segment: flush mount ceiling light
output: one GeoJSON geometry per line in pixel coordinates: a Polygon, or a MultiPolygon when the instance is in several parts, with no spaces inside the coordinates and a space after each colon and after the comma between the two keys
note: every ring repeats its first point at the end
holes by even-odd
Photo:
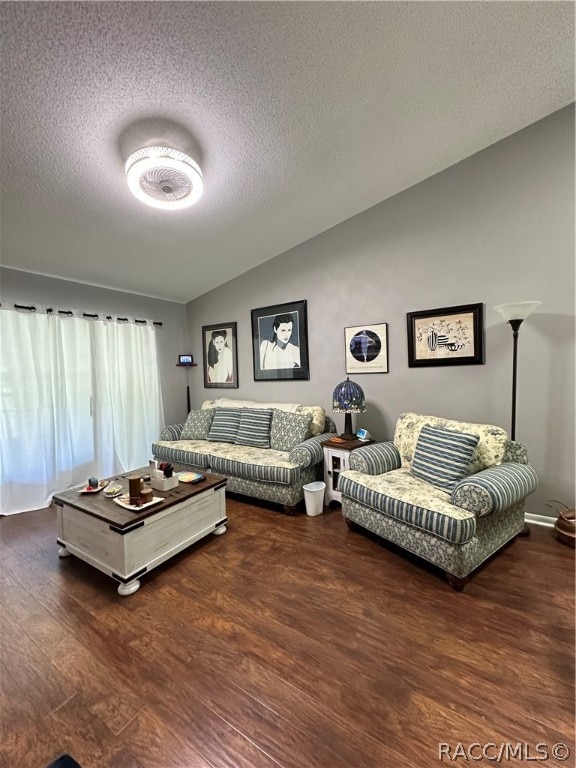
{"type": "Polygon", "coordinates": [[[203,179],[200,167],[192,158],[179,150],[162,146],[143,147],[129,156],[125,168],[129,188],[139,200],[153,207],[165,209],[180,209],[190,206],[198,200],[203,191],[203,179]]]}

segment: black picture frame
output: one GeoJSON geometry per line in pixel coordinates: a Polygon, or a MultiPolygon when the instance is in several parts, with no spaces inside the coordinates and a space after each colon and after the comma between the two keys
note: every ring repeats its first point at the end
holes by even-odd
{"type": "Polygon", "coordinates": [[[388,358],[388,323],[376,323],[344,328],[345,336],[345,358],[347,374],[370,373],[389,373],[388,358]]]}
{"type": "Polygon", "coordinates": [[[238,388],[238,362],[237,339],[237,325],[234,321],[202,326],[204,388],[238,388]]]}
{"type": "Polygon", "coordinates": [[[420,367],[462,365],[484,364],[484,304],[476,303],[407,313],[408,355],[408,367],[420,367]]]}
{"type": "Polygon", "coordinates": [[[251,310],[254,376],[254,381],[303,380],[310,380],[308,346],[307,300],[300,300],[251,310]],[[285,339],[279,339],[278,333],[283,334],[285,339]],[[275,325],[279,319],[281,321],[275,330],[275,325]]]}

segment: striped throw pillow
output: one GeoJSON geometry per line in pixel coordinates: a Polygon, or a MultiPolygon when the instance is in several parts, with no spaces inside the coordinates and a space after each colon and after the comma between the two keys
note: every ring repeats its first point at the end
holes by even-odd
{"type": "Polygon", "coordinates": [[[478,436],[425,425],[420,432],[412,461],[411,474],[416,477],[427,482],[448,493],[452,491],[456,483],[467,474],[472,455],[479,441],[478,436]]]}
{"type": "Polygon", "coordinates": [[[241,419],[237,435],[234,442],[237,444],[261,448],[270,448],[270,434],[273,409],[257,409],[243,408],[241,411],[241,419]]]}
{"type": "Polygon", "coordinates": [[[212,441],[234,443],[238,432],[241,416],[241,409],[225,408],[215,408],[212,423],[209,430],[207,440],[212,441]]]}

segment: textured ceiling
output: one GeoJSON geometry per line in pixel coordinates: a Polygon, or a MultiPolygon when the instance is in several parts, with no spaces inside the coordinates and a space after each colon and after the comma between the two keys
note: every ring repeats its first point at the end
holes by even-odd
{"type": "Polygon", "coordinates": [[[182,302],[192,299],[574,101],[574,3],[547,2],[1,2],[2,43],[1,258],[4,266],[182,302]],[[190,209],[167,212],[143,206],[131,195],[125,183],[124,160],[139,145],[169,142],[197,157],[204,171],[205,193],[190,209]]]}

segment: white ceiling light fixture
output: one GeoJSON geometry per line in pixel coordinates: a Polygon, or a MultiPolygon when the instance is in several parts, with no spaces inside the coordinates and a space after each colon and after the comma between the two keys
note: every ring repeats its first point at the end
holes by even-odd
{"type": "Polygon", "coordinates": [[[140,148],[130,155],[125,166],[128,186],[137,199],[151,206],[167,210],[181,209],[192,205],[199,199],[203,191],[203,179],[200,167],[191,157],[180,151],[169,147],[158,146],[140,148]]]}

